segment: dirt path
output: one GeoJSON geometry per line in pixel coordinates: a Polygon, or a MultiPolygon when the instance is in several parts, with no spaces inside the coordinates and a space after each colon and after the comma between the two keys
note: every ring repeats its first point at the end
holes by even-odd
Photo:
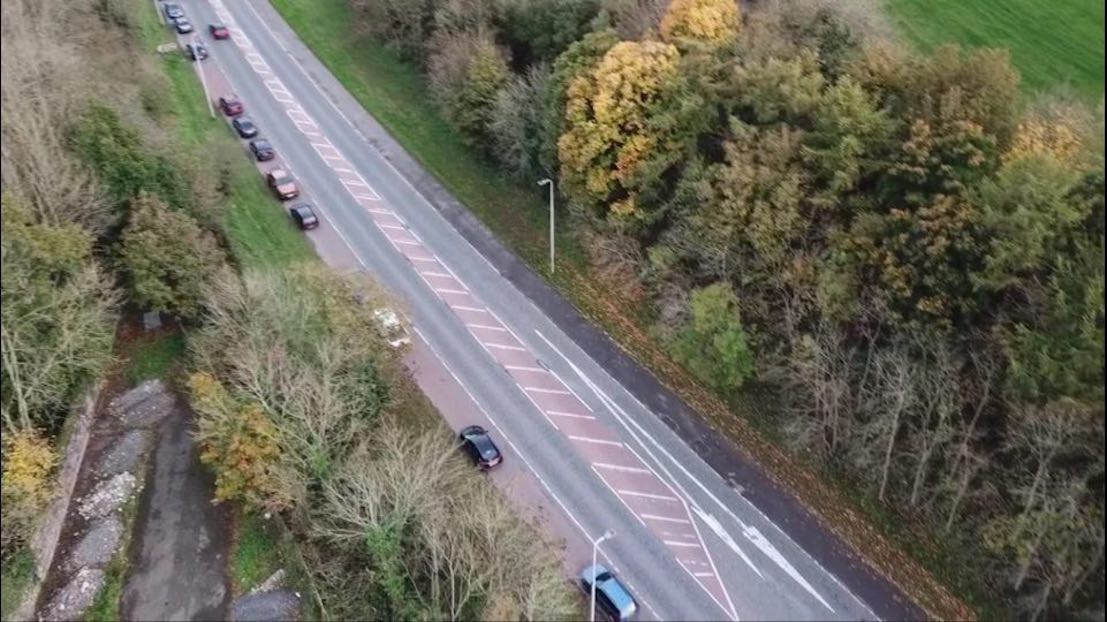
{"type": "Polygon", "coordinates": [[[131,550],[131,564],[122,596],[121,615],[126,620],[225,620],[230,593],[227,588],[225,573],[229,543],[229,518],[224,508],[212,505],[213,485],[212,478],[200,463],[191,432],[192,413],[177,400],[161,425],[148,476],[139,504],[131,550]]]}

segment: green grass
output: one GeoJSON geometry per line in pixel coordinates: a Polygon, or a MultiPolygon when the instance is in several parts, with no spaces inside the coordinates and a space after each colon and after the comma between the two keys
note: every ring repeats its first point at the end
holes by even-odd
{"type": "Polygon", "coordinates": [[[14,553],[5,561],[0,569],[0,620],[11,620],[14,613],[19,607],[27,591],[34,579],[34,560],[29,550],[24,548],[14,553]]]}
{"type": "MultiPolygon", "coordinates": [[[[116,553],[104,568],[105,576],[105,584],[83,617],[85,622],[114,622],[122,619],[120,611],[121,599],[129,566],[129,551],[134,523],[137,515],[141,486],[122,508],[120,517],[123,528],[123,535],[116,553]]],[[[144,478],[143,473],[136,473],[141,482],[144,478]]]]}
{"type": "Polygon", "coordinates": [[[1049,90],[1058,86],[1067,87],[1089,100],[1098,101],[1104,94],[1104,1],[1097,0],[885,0],[888,9],[899,30],[925,50],[950,41],[972,47],[998,47],[1010,49],[1014,66],[1021,72],[1024,85],[1030,91],[1049,90]]]}
{"type": "Polygon", "coordinates": [[[230,561],[230,572],[236,594],[244,593],[255,587],[269,577],[282,566],[280,539],[271,525],[256,514],[242,514],[237,521],[237,531],[230,561]]]}
{"type": "Polygon", "coordinates": [[[152,338],[143,340],[137,343],[128,361],[125,373],[128,383],[133,385],[148,379],[165,377],[176,362],[180,360],[185,351],[186,346],[183,334],[178,331],[172,331],[159,334],[152,338]]]}

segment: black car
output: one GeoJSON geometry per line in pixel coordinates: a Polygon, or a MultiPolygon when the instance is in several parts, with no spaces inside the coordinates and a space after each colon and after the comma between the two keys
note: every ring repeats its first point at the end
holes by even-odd
{"type": "Polygon", "coordinates": [[[485,429],[480,426],[474,425],[464,428],[458,436],[463,448],[481,469],[490,469],[502,463],[503,456],[485,429]]]}
{"type": "Polygon", "coordinates": [[[185,16],[185,13],[180,5],[174,3],[164,4],[163,11],[165,16],[168,21],[172,22],[177,19],[185,16]]]}
{"type": "Polygon", "coordinates": [[[307,204],[300,204],[294,206],[289,209],[290,216],[301,230],[309,230],[319,227],[319,221],[311,206],[307,204]]]}
{"type": "Polygon", "coordinates": [[[186,17],[182,16],[183,17],[176,18],[173,23],[178,34],[185,34],[193,32],[194,28],[190,21],[186,17]]]}
{"type": "Polygon", "coordinates": [[[274,148],[268,140],[260,139],[256,140],[250,141],[249,146],[251,151],[258,161],[268,161],[274,159],[276,154],[274,148]]]}
{"type": "Polygon", "coordinates": [[[188,58],[193,61],[204,61],[208,56],[208,52],[206,48],[202,43],[197,42],[195,43],[188,43],[185,47],[185,53],[188,58]]]}
{"type": "Polygon", "coordinates": [[[232,125],[238,135],[243,138],[249,139],[257,136],[259,132],[258,129],[249,117],[237,117],[232,121],[232,125]]]}

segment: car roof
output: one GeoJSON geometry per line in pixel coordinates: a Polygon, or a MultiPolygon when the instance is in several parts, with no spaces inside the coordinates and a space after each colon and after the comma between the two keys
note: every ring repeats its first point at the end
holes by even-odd
{"type": "Polygon", "coordinates": [[[300,214],[304,216],[315,216],[311,205],[307,204],[299,204],[292,207],[293,210],[300,214]]]}
{"type": "Polygon", "coordinates": [[[269,171],[270,175],[276,178],[289,176],[288,172],[282,169],[278,168],[274,168],[269,171]]]}
{"type": "Polygon", "coordinates": [[[602,592],[620,612],[624,616],[630,616],[636,611],[637,606],[633,598],[620,581],[600,564],[585,568],[581,573],[581,578],[593,583],[595,577],[599,577],[599,581],[595,583],[597,590],[602,592]]]}

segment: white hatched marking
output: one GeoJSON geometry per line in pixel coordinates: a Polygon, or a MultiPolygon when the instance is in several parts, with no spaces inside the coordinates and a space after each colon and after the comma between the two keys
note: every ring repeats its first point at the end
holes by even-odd
{"type": "Polygon", "coordinates": [[[466,291],[448,288],[434,288],[435,291],[441,293],[450,294],[467,295],[470,293],[466,291]]]}
{"type": "Polygon", "coordinates": [[[593,466],[609,470],[631,473],[644,474],[653,474],[648,469],[604,463],[596,462],[593,466]]]}
{"type": "MultiPolygon", "coordinates": [[[[500,344],[489,343],[481,342],[486,347],[498,349],[515,351],[519,351],[526,352],[525,348],[515,346],[500,344]]],[[[453,307],[456,308],[462,308],[460,307],[453,307]]]]}
{"type": "MultiPolygon", "coordinates": [[[[420,275],[421,274],[425,276],[435,277],[448,278],[453,279],[454,277],[450,274],[433,271],[420,271],[420,275]]],[[[390,225],[380,225],[383,226],[392,226],[390,225]]]]}
{"type": "Polygon", "coordinates": [[[590,420],[594,420],[595,416],[582,414],[559,411],[547,410],[546,413],[552,416],[566,417],[569,418],[577,418],[590,420]]]}
{"type": "Polygon", "coordinates": [[[715,577],[714,573],[708,572],[696,572],[692,574],[696,577],[715,577]]]}
{"type": "Polygon", "coordinates": [[[407,240],[397,240],[390,238],[388,239],[395,244],[403,245],[408,246],[423,246],[419,242],[407,240]]]}
{"type": "Polygon", "coordinates": [[[459,305],[451,305],[451,308],[458,310],[464,311],[484,313],[489,313],[488,309],[459,305]]]}
{"type": "Polygon", "coordinates": [[[369,208],[368,211],[372,213],[385,215],[394,216],[394,213],[390,210],[378,208],[369,208]]]}
{"type": "Polygon", "coordinates": [[[538,372],[543,373],[547,371],[544,368],[529,366],[508,365],[504,365],[505,369],[515,371],[538,372]]]}
{"type": "Polygon", "coordinates": [[[357,173],[353,170],[348,168],[340,167],[333,167],[335,172],[352,174],[356,174],[357,173]]]}
{"type": "Polygon", "coordinates": [[[612,441],[600,439],[596,439],[588,437],[584,437],[569,435],[568,438],[578,441],[605,445],[622,447],[623,443],[616,441],[612,441]]]}
{"type": "Polygon", "coordinates": [[[548,389],[536,387],[524,387],[524,390],[531,392],[551,394],[568,395],[572,395],[567,391],[559,389],[548,389]]]}
{"type": "Polygon", "coordinates": [[[666,545],[679,547],[696,548],[700,548],[700,545],[696,543],[692,543],[680,542],[668,540],[662,540],[666,545]]]}
{"type": "Polygon", "coordinates": [[[436,263],[439,261],[433,257],[426,257],[408,256],[409,259],[413,261],[418,261],[436,263]]]}
{"type": "Polygon", "coordinates": [[[674,518],[661,516],[650,514],[640,514],[639,516],[644,519],[665,522],[670,522],[680,524],[692,524],[688,520],[680,518],[674,518]]]}
{"type": "Polygon", "coordinates": [[[407,230],[406,227],[399,225],[395,225],[384,223],[375,223],[380,227],[385,229],[389,229],[405,231],[407,230]]]}
{"type": "MultiPolygon", "coordinates": [[[[486,325],[480,324],[465,324],[470,328],[491,330],[501,332],[508,332],[507,329],[499,326],[486,325]]],[[[453,278],[451,275],[449,278],[453,278]]]]}
{"type": "Polygon", "coordinates": [[[379,196],[354,193],[350,192],[356,199],[360,200],[375,201],[380,200],[379,196]]]}
{"type": "Polygon", "coordinates": [[[619,489],[617,492],[624,495],[674,502],[680,502],[680,500],[674,497],[666,495],[661,495],[636,491],[619,489]]]}

